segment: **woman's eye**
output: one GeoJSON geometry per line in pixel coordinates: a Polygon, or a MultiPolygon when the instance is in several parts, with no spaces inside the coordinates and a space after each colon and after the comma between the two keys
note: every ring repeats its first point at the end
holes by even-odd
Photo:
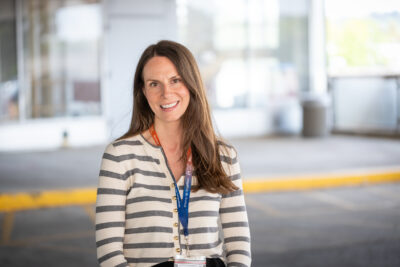
{"type": "Polygon", "coordinates": [[[156,82],[152,82],[148,85],[151,87],[153,87],[157,86],[157,83],[156,82]]]}
{"type": "Polygon", "coordinates": [[[177,78],[175,79],[173,79],[173,83],[178,83],[182,80],[181,79],[177,78]]]}

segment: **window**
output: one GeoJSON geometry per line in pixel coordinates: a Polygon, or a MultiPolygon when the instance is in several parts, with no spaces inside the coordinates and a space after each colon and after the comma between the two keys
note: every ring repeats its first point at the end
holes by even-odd
{"type": "Polygon", "coordinates": [[[99,115],[101,111],[100,97],[100,68],[99,57],[101,26],[101,6],[98,1],[82,0],[62,0],[51,1],[32,0],[24,2],[23,10],[24,26],[24,35],[25,76],[27,95],[27,118],[37,118],[71,116],[99,115]]]}
{"type": "Polygon", "coordinates": [[[398,1],[384,0],[378,2],[371,0],[356,0],[352,1],[336,0],[326,0],[327,27],[327,44],[328,62],[329,72],[334,73],[355,72],[381,72],[379,73],[400,71],[400,6],[398,1]]]}
{"type": "Polygon", "coordinates": [[[205,0],[177,0],[177,8],[179,31],[179,39],[194,53],[202,73],[212,107],[217,109],[266,107],[273,99],[295,96],[300,90],[308,90],[308,26],[307,13],[308,1],[268,0],[223,0],[219,1],[205,0]]]}
{"type": "Polygon", "coordinates": [[[16,30],[15,1],[11,0],[0,1],[0,79],[0,122],[18,119],[19,115],[18,102],[19,95],[17,79],[17,71],[16,30]]]}

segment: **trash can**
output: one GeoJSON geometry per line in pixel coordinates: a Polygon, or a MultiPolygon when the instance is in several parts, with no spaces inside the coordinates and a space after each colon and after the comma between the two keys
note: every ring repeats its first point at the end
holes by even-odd
{"type": "Polygon", "coordinates": [[[311,98],[307,98],[302,101],[303,116],[303,120],[302,135],[305,137],[322,137],[328,135],[328,102],[326,99],[315,97],[311,98]]]}

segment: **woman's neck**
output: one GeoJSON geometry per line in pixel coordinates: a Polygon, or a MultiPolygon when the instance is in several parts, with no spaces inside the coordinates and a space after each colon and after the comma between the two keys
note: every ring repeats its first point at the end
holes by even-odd
{"type": "Polygon", "coordinates": [[[182,148],[182,130],[181,123],[179,122],[164,123],[156,121],[155,122],[154,127],[158,137],[164,149],[173,152],[179,152],[182,148]]]}

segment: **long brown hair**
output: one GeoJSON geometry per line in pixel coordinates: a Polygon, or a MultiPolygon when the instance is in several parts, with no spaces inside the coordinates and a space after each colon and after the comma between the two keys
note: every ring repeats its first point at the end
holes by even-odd
{"type": "MultiPolygon", "coordinates": [[[[190,146],[192,150],[193,163],[198,182],[198,186],[193,188],[195,191],[202,188],[213,193],[220,193],[225,194],[238,189],[225,172],[222,166],[220,158],[220,150],[228,151],[224,145],[220,145],[214,131],[210,114],[210,110],[206,95],[205,90],[197,64],[192,54],[187,48],[180,44],[172,41],[163,40],[146,48],[139,60],[134,77],[133,96],[133,112],[129,130],[117,140],[136,135],[145,131],[154,123],[154,114],[149,105],[143,91],[144,86],[143,73],[144,66],[152,57],[159,56],[167,57],[175,66],[190,94],[190,101],[187,109],[181,118],[183,130],[183,151],[187,151],[190,146]]],[[[186,153],[182,153],[182,159],[186,161],[186,153]]]]}

